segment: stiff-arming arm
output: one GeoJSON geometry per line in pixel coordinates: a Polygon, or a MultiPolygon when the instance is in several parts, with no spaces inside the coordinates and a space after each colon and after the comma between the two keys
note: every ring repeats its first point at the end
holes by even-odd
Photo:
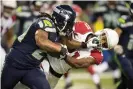
{"type": "Polygon", "coordinates": [[[70,49],[72,49],[85,48],[87,48],[87,43],[83,42],[79,42],[77,41],[72,39],[70,40],[67,38],[65,37],[63,38],[62,39],[63,42],[61,43],[68,45],[66,46],[70,49]]]}
{"type": "Polygon", "coordinates": [[[64,41],[62,43],[68,46],[67,47],[67,48],[72,49],[86,48],[98,47],[96,46],[99,44],[93,43],[93,40],[95,40],[95,37],[94,37],[90,39],[86,42],[79,42],[75,40],[71,39],[73,40],[69,40],[69,39],[65,37],[61,40],[64,41]]]}

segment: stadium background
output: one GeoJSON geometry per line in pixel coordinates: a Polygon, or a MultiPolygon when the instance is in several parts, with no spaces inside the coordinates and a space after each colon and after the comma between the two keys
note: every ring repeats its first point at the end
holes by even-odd
{"type": "MultiPolygon", "coordinates": [[[[95,7],[96,9],[98,5],[101,5],[108,2],[109,1],[74,1],[68,0],[68,1],[59,0],[55,1],[43,1],[42,0],[43,4],[40,10],[41,12],[45,12],[51,14],[53,7],[60,4],[67,4],[72,6],[76,11],[77,16],[77,20],[81,20],[86,22],[91,26],[93,31],[95,32],[104,28],[104,26],[103,17],[102,19],[99,15],[99,18],[96,14],[96,17],[94,17],[95,11],[95,7]]],[[[88,73],[87,69],[72,69],[70,72],[70,78],[72,79],[73,85],[70,89],[96,89],[95,84],[93,83],[91,75],[88,73]]],[[[16,8],[14,9],[14,13],[12,13],[12,17],[13,15],[16,19],[15,20],[15,25],[13,27],[13,39],[15,40],[17,36],[23,33],[27,28],[29,24],[25,24],[27,25],[22,30],[18,29],[22,27],[20,25],[19,22],[21,21],[20,17],[21,13],[25,12],[26,13],[31,13],[32,11],[31,7],[32,9],[34,6],[33,1],[17,1],[11,0],[7,2],[13,3],[11,2],[16,2],[16,8]],[[23,5],[24,7],[25,5],[26,9],[22,10],[23,5]]],[[[119,82],[116,84],[114,84],[112,70],[113,69],[109,68],[104,72],[99,74],[101,79],[102,89],[115,89],[119,82]]],[[[59,82],[55,89],[63,89],[65,85],[65,82],[63,77],[62,77],[59,82]]],[[[8,43],[5,38],[5,36],[3,36],[2,39],[2,45],[5,49],[8,54],[8,50],[9,52],[10,47],[7,47],[8,43]]],[[[125,8],[129,9],[128,8],[128,4],[131,2],[129,1],[115,1],[119,4],[125,4],[125,8]]],[[[4,5],[2,1],[1,2],[1,17],[2,17],[4,10],[4,5]]],[[[110,59],[105,59],[105,61],[108,60],[112,60],[110,59]]],[[[17,85],[17,88],[15,89],[19,89],[17,85]]],[[[24,16],[27,14],[23,14],[24,16]]],[[[115,19],[116,21],[117,23],[117,19],[115,19]]],[[[22,86],[21,88],[24,89],[22,86]]],[[[7,0],[2,0],[5,1],[7,0]]]]}

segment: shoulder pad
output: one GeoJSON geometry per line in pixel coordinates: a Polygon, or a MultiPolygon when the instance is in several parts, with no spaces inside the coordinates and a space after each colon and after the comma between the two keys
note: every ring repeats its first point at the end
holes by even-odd
{"type": "Polygon", "coordinates": [[[73,31],[76,33],[79,33],[83,35],[89,32],[92,32],[92,30],[90,26],[85,22],[81,21],[77,21],[74,25],[73,27],[73,31]]]}
{"type": "Polygon", "coordinates": [[[129,17],[127,15],[123,15],[118,19],[119,23],[123,23],[122,24],[126,23],[126,19],[129,17]]]}
{"type": "Polygon", "coordinates": [[[125,15],[124,16],[120,16],[122,17],[118,19],[119,25],[121,28],[125,28],[128,27],[133,26],[133,22],[132,22],[130,17],[125,15]]]}
{"type": "Polygon", "coordinates": [[[42,17],[38,19],[37,23],[37,27],[49,32],[56,32],[55,26],[52,20],[47,17],[42,17]]]}
{"type": "Polygon", "coordinates": [[[118,19],[119,23],[124,24],[126,22],[125,19],[121,18],[118,19]]]}
{"type": "Polygon", "coordinates": [[[46,29],[46,27],[53,28],[54,27],[54,23],[53,22],[50,18],[46,17],[41,17],[39,21],[38,20],[39,26],[41,22],[42,23],[41,26],[43,24],[46,29]]]}

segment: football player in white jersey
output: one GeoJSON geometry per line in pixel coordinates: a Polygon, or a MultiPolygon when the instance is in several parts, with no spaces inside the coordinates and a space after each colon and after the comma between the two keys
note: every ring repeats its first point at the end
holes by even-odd
{"type": "MultiPolygon", "coordinates": [[[[43,71],[44,71],[46,75],[48,80],[51,87],[51,89],[53,89],[56,85],[61,76],[67,72],[72,68],[80,68],[87,67],[93,64],[100,64],[102,62],[103,56],[101,51],[103,48],[108,49],[112,49],[118,42],[118,34],[114,31],[110,29],[105,29],[95,34],[92,32],[90,27],[87,23],[80,21],[78,22],[76,22],[73,28],[73,32],[72,39],[81,42],[85,42],[90,41],[99,44],[97,47],[93,48],[81,49],[77,49],[72,52],[68,53],[70,55],[66,57],[67,58],[61,60],[61,56],[59,61],[59,58],[51,56],[52,55],[47,55],[48,57],[48,61],[43,61],[41,66],[43,71]],[[116,38],[114,39],[112,39],[112,36],[116,38]],[[91,41],[92,40],[94,41],[91,41]]],[[[63,43],[66,44],[67,44],[65,40],[63,43]]],[[[69,45],[68,48],[69,50],[69,45]]]]}
{"type": "Polygon", "coordinates": [[[17,6],[17,2],[15,0],[10,2],[9,1],[5,1],[3,0],[2,3],[2,14],[1,12],[2,15],[0,19],[1,21],[0,28],[1,26],[1,31],[2,39],[5,38],[7,38],[4,40],[7,40],[5,44],[6,46],[7,44],[7,48],[10,48],[13,42],[13,29],[14,31],[13,27],[15,24],[16,17],[15,16],[15,9],[17,6]]]}
{"type": "MultiPolygon", "coordinates": [[[[14,10],[16,7],[16,1],[10,1],[12,2],[8,1],[4,1],[4,0],[2,2],[2,6],[1,11],[2,9],[1,13],[0,24],[1,29],[0,32],[0,43],[4,43],[4,47],[5,45],[7,49],[10,48],[13,42],[13,31],[12,27],[14,26],[15,22],[15,17],[13,15],[14,10]]],[[[0,45],[0,56],[1,54],[0,59],[0,64],[1,62],[0,66],[0,70],[1,70],[5,57],[6,53],[4,48],[0,45]]]]}

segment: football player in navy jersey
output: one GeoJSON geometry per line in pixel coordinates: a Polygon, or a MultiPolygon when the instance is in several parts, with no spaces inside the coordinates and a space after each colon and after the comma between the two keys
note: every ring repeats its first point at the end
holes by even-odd
{"type": "MultiPolygon", "coordinates": [[[[21,35],[17,38],[12,47],[8,55],[6,56],[5,63],[2,73],[1,78],[1,88],[4,89],[13,89],[16,84],[20,81],[21,82],[27,86],[32,89],[50,89],[50,87],[46,79],[44,74],[39,68],[40,63],[44,60],[48,58],[47,57],[46,55],[49,54],[53,56],[55,56],[55,55],[63,58],[65,57],[66,59],[67,52],[67,48],[59,43],[62,37],[68,39],[72,32],[72,29],[74,22],[76,14],[75,13],[71,7],[67,5],[62,5],[55,7],[55,8],[53,12],[52,17],[50,15],[46,14],[42,14],[42,16],[32,23],[30,27],[21,35]]],[[[98,45],[94,43],[94,44],[90,41],[86,43],[67,40],[67,44],[73,49],[74,48],[76,48],[83,47],[81,48],[94,47],[98,45]]]]}
{"type": "Polygon", "coordinates": [[[121,65],[121,67],[123,71],[122,72],[122,81],[118,87],[117,89],[133,89],[133,3],[131,3],[130,8],[130,16],[126,16],[128,15],[121,16],[118,21],[119,21],[119,25],[117,29],[116,27],[116,30],[120,37],[119,43],[120,44],[115,47],[115,51],[118,55],[118,58],[121,65]]]}
{"type": "Polygon", "coordinates": [[[66,31],[68,31],[69,31],[69,29],[67,30],[68,26],[71,28],[72,28],[75,18],[75,13],[71,8],[70,6],[66,5],[62,5],[56,7],[52,16],[52,18],[49,16],[43,16],[38,19],[30,26],[28,30],[17,38],[11,50],[7,56],[6,58],[4,67],[2,72],[1,81],[1,88],[4,89],[13,89],[16,84],[20,81],[32,89],[50,89],[48,82],[45,79],[45,74],[40,71],[39,66],[42,60],[44,60],[46,57],[46,53],[51,52],[56,52],[63,55],[66,51],[66,48],[59,44],[56,44],[57,41],[58,43],[59,37],[58,35],[62,35],[61,34],[65,35],[66,31]]]}

